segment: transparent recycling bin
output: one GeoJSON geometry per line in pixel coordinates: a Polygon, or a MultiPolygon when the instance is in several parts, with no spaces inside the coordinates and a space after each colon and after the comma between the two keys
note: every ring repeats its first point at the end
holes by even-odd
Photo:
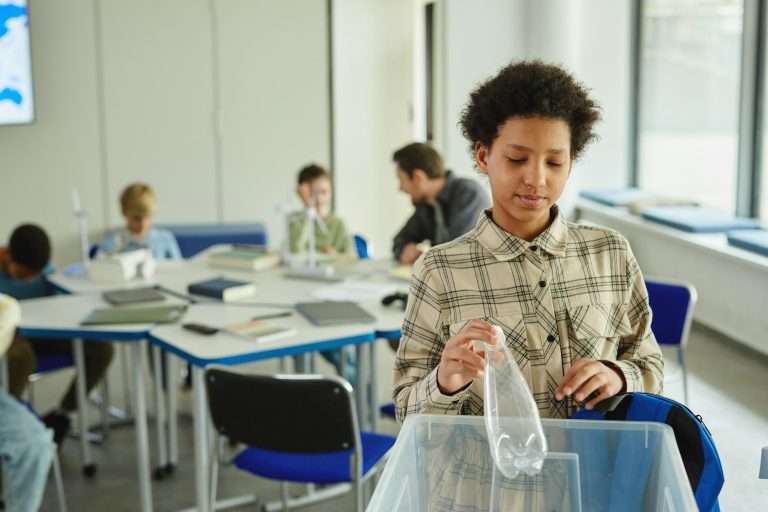
{"type": "Polygon", "coordinates": [[[543,419],[542,423],[549,450],[540,474],[533,477],[522,475],[514,479],[507,479],[496,469],[490,454],[483,417],[416,415],[407,418],[369,504],[367,512],[410,512],[539,511],[543,512],[658,511],[698,511],[685,471],[672,429],[659,423],[543,419]]]}

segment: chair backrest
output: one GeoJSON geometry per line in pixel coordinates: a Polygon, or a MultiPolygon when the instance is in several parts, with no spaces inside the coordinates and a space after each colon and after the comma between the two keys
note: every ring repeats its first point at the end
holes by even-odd
{"type": "Polygon", "coordinates": [[[306,453],[323,453],[354,449],[359,446],[360,436],[351,386],[340,378],[317,375],[256,375],[239,373],[220,367],[207,368],[205,377],[210,413],[214,427],[219,434],[235,442],[271,451],[306,453]]]}
{"type": "Polygon", "coordinates": [[[241,244],[267,246],[268,238],[266,227],[260,223],[225,223],[221,224],[198,224],[158,225],[157,227],[170,231],[176,240],[183,258],[187,259],[216,244],[241,244]]]}
{"type": "Polygon", "coordinates": [[[650,306],[652,313],[652,323],[651,328],[659,344],[680,345],[686,345],[697,297],[696,289],[692,285],[685,283],[646,278],[646,286],[648,291],[650,306]]]}
{"type": "Polygon", "coordinates": [[[20,321],[21,315],[20,308],[17,301],[11,297],[6,295],[0,294],[0,356],[1,358],[14,338],[16,329],[20,321]]]}
{"type": "Polygon", "coordinates": [[[366,238],[362,235],[358,234],[354,234],[353,239],[355,246],[358,258],[362,260],[366,259],[370,259],[368,244],[366,238]]]}

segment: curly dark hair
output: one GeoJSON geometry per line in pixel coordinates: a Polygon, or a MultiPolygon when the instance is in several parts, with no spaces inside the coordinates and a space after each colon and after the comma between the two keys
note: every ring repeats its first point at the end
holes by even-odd
{"type": "Polygon", "coordinates": [[[512,117],[537,117],[561,119],[569,125],[571,137],[571,157],[575,160],[581,155],[587,144],[598,138],[592,128],[600,118],[600,108],[588,93],[588,89],[562,68],[536,60],[512,63],[500,70],[498,74],[480,85],[471,93],[469,101],[462,112],[459,124],[465,137],[470,143],[470,152],[480,143],[490,148],[497,136],[499,127],[512,117]]]}

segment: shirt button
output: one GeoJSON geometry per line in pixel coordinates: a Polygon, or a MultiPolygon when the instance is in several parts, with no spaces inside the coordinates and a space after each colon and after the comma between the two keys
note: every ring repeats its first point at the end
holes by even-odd
{"type": "Polygon", "coordinates": [[[551,343],[555,341],[556,339],[556,337],[554,335],[550,334],[547,337],[547,341],[551,343]]]}
{"type": "Polygon", "coordinates": [[[536,250],[537,252],[538,246],[534,245],[533,245],[531,247],[530,245],[530,250],[535,252],[536,250]]]}
{"type": "Polygon", "coordinates": [[[543,288],[544,287],[546,286],[546,281],[542,280],[540,281],[539,282],[539,286],[543,288]]]}

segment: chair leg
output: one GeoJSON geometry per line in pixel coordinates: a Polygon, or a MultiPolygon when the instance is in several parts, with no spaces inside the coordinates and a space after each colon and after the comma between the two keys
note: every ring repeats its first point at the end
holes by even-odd
{"type": "Polygon", "coordinates": [[[100,411],[102,435],[105,439],[109,436],[110,418],[109,412],[110,404],[110,396],[108,379],[108,375],[106,373],[99,386],[101,394],[100,411]]]}
{"type": "Polygon", "coordinates": [[[281,499],[283,510],[285,512],[289,511],[288,504],[288,497],[289,499],[288,492],[288,484],[285,482],[281,482],[281,499]]]}
{"type": "Polygon", "coordinates": [[[168,464],[167,447],[165,394],[163,389],[162,354],[161,349],[156,346],[151,349],[153,361],[154,378],[155,410],[155,423],[157,440],[158,458],[158,462],[154,474],[155,480],[161,480],[165,475],[165,471],[168,464]]]}
{"type": "Polygon", "coordinates": [[[689,396],[688,377],[687,368],[685,360],[685,353],[682,347],[678,349],[678,359],[681,369],[683,378],[684,400],[686,405],[689,405],[689,396]]]}
{"type": "Polygon", "coordinates": [[[212,453],[210,458],[209,479],[209,510],[214,511],[215,507],[217,492],[219,461],[219,451],[221,438],[217,435],[215,435],[212,443],[212,453]]]}
{"type": "Polygon", "coordinates": [[[118,348],[118,354],[120,358],[121,370],[123,385],[123,395],[124,409],[128,417],[132,417],[133,405],[133,398],[132,394],[133,386],[130,377],[130,356],[129,347],[125,344],[119,343],[121,344],[116,344],[118,348]]]}
{"type": "Polygon", "coordinates": [[[363,512],[363,484],[361,479],[357,479],[353,484],[353,493],[355,502],[354,509],[357,512],[363,512]]]}
{"type": "Polygon", "coordinates": [[[316,362],[315,353],[313,352],[308,354],[307,355],[308,361],[307,365],[309,373],[314,374],[316,373],[316,362]]]}
{"type": "Polygon", "coordinates": [[[64,491],[62,475],[57,451],[55,449],[53,454],[52,465],[57,493],[58,503],[60,512],[67,512],[67,508],[66,499],[64,491]]]}

